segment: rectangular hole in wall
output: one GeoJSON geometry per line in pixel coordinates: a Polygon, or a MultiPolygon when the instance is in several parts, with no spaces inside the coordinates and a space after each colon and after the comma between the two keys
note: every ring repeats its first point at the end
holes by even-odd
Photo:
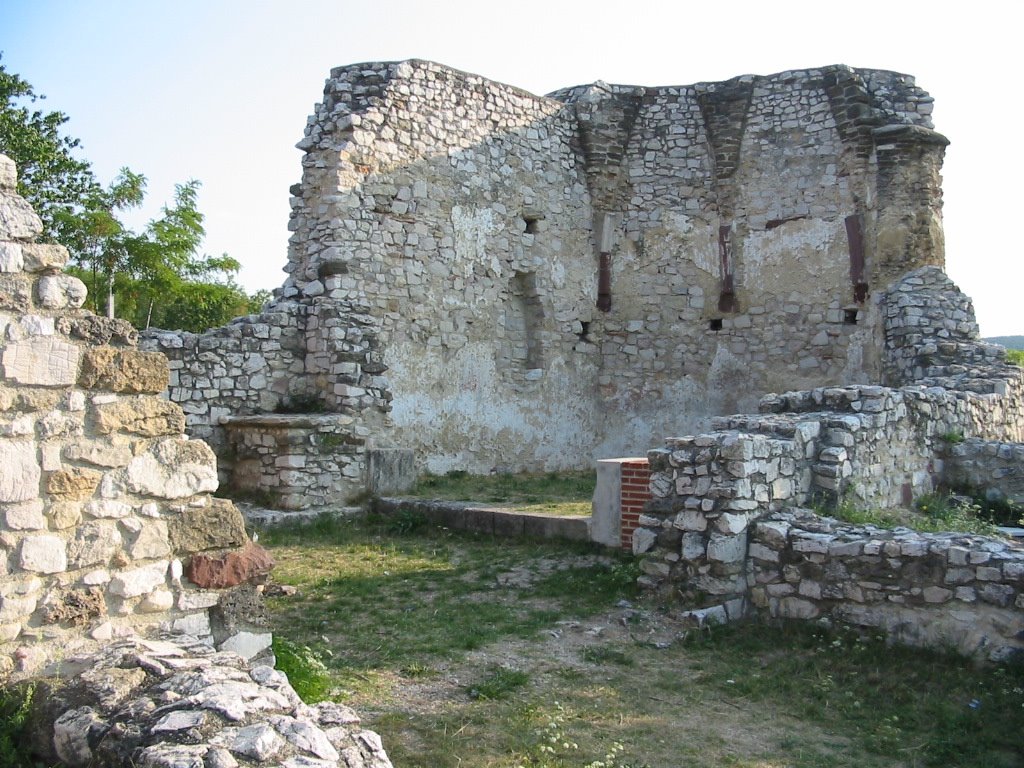
{"type": "Polygon", "coordinates": [[[723,324],[723,320],[720,318],[714,318],[709,321],[709,330],[714,331],[718,331],[722,330],[723,324]]]}
{"type": "Polygon", "coordinates": [[[844,309],[844,318],[843,323],[849,325],[856,325],[858,321],[858,309],[844,309]]]}
{"type": "Polygon", "coordinates": [[[539,218],[525,215],[522,217],[525,225],[524,232],[527,234],[536,234],[538,231],[538,226],[539,218]]]}

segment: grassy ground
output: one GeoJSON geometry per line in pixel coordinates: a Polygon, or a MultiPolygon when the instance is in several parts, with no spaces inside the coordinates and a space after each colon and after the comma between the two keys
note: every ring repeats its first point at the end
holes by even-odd
{"type": "Polygon", "coordinates": [[[583,471],[536,474],[513,474],[471,475],[463,471],[453,471],[443,475],[425,475],[408,495],[423,498],[478,502],[501,506],[513,506],[520,510],[565,515],[590,515],[596,475],[592,469],[583,471]]]}
{"type": "Polygon", "coordinates": [[[329,696],[355,706],[368,727],[380,731],[397,768],[503,768],[735,766],[739,768],[917,766],[1024,767],[1024,672],[1019,668],[979,668],[954,657],[888,647],[875,640],[828,632],[817,626],[748,624],[697,631],[683,625],[665,608],[644,602],[635,592],[635,566],[618,554],[567,545],[489,539],[426,528],[399,534],[385,521],[329,522],[263,534],[277,561],[275,580],[298,587],[297,596],[270,599],[278,637],[312,698],[329,696]]]}

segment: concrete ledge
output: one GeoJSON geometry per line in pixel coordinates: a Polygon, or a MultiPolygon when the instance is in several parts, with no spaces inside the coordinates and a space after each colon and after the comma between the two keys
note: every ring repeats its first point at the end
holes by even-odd
{"type": "Polygon", "coordinates": [[[578,541],[590,541],[590,516],[561,516],[519,511],[514,509],[481,506],[463,502],[394,497],[375,499],[372,504],[373,511],[385,515],[395,514],[404,509],[422,514],[433,524],[457,530],[463,530],[503,537],[520,537],[544,539],[560,539],[578,541]]]}

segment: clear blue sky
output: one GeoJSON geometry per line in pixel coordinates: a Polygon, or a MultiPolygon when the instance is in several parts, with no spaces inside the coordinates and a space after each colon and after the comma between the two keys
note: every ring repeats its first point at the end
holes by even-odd
{"type": "Polygon", "coordinates": [[[149,178],[149,202],[138,221],[149,219],[173,196],[174,184],[194,177],[203,183],[199,206],[207,217],[207,252],[231,254],[244,264],[240,280],[250,290],[280,286],[286,261],[289,186],[300,179],[300,153],[295,147],[332,66],[362,61],[427,58],[540,93],[593,80],[652,85],[682,84],[837,63],[909,72],[936,98],[935,127],[950,138],[944,174],[947,272],[974,299],[984,335],[1024,333],[1019,307],[1024,269],[1015,230],[1024,160],[1014,138],[1022,122],[1020,90],[1020,24],[1012,3],[985,1],[968,4],[863,0],[849,5],[819,2],[597,2],[369,0],[177,0],[0,0],[0,45],[4,65],[47,95],[46,107],[69,114],[68,133],[83,139],[84,153],[105,182],[126,165],[149,178]]]}

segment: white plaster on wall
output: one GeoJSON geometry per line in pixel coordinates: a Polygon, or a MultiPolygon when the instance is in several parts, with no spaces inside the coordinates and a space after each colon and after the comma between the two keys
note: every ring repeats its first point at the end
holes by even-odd
{"type": "Polygon", "coordinates": [[[500,261],[495,252],[488,257],[487,248],[487,239],[497,228],[493,218],[493,210],[489,208],[464,208],[454,205],[451,212],[451,220],[454,232],[455,258],[453,266],[462,276],[467,277],[472,274],[474,264],[482,264],[488,268],[493,276],[500,277],[502,273],[500,261]]]}
{"type": "Polygon", "coordinates": [[[822,254],[836,251],[836,241],[840,237],[845,248],[845,237],[842,221],[794,220],[769,230],[751,230],[744,237],[741,258],[737,259],[737,271],[741,285],[755,287],[759,290],[776,290],[783,296],[797,286],[806,291],[816,285],[825,285],[834,291],[837,279],[842,280],[841,270],[848,272],[850,264],[842,262],[840,252],[831,262],[836,269],[829,269],[829,259],[822,259],[822,254]]]}

